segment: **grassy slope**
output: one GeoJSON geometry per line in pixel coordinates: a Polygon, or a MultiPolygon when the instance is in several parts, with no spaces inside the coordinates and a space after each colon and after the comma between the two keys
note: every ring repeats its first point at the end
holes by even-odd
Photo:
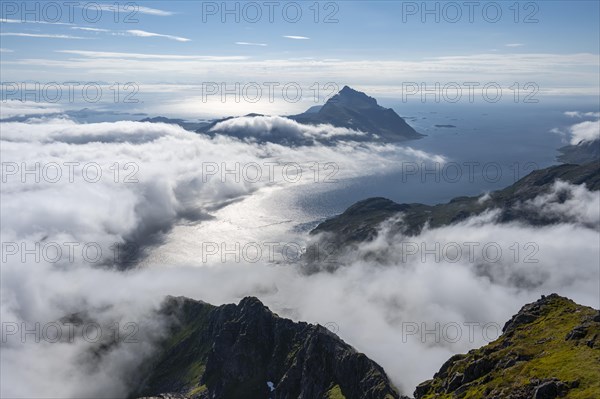
{"type": "Polygon", "coordinates": [[[504,334],[495,341],[484,347],[471,351],[466,355],[458,356],[458,360],[449,368],[448,377],[458,373],[464,373],[467,366],[476,360],[485,357],[497,362],[510,358],[518,357],[530,360],[518,361],[512,366],[498,370],[497,369],[473,382],[461,395],[457,396],[453,393],[440,394],[433,392],[442,387],[444,380],[434,378],[430,392],[421,398],[483,398],[492,395],[504,397],[508,394],[528,385],[534,379],[542,379],[556,378],[564,382],[578,382],[578,387],[569,390],[568,398],[583,399],[600,398],[600,341],[596,340],[595,348],[588,347],[585,342],[600,335],[600,323],[596,322],[590,323],[586,336],[579,340],[566,340],[567,334],[587,319],[593,318],[599,312],[591,308],[578,305],[566,298],[557,297],[551,299],[550,304],[542,308],[542,315],[532,322],[520,326],[511,334],[504,334]]]}

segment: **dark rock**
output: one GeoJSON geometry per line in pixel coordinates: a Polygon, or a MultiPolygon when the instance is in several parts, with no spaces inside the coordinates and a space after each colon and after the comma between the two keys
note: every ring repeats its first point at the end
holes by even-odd
{"type": "Polygon", "coordinates": [[[480,378],[488,373],[494,369],[495,362],[488,358],[481,358],[470,364],[465,368],[463,383],[467,383],[475,380],[480,378]]]}
{"type": "Polygon", "coordinates": [[[441,367],[439,371],[435,373],[434,378],[446,378],[448,374],[447,374],[449,369],[459,360],[463,359],[466,356],[462,354],[457,354],[448,359],[441,367]]]}
{"type": "Polygon", "coordinates": [[[552,380],[543,382],[535,388],[533,399],[554,399],[558,397],[563,395],[568,390],[568,386],[562,382],[557,380],[552,380]]]}
{"type": "Polygon", "coordinates": [[[449,380],[446,388],[446,392],[452,392],[456,390],[463,382],[464,375],[461,373],[455,373],[450,380],[449,380]]]}
{"type": "Polygon", "coordinates": [[[581,325],[576,327],[568,333],[567,334],[565,339],[568,341],[571,340],[578,340],[583,338],[587,335],[588,329],[589,328],[586,326],[581,325]]]}
{"type": "Polygon", "coordinates": [[[595,348],[597,344],[598,338],[599,338],[598,334],[594,334],[592,338],[586,342],[586,345],[591,348],[595,348]]]}
{"type": "Polygon", "coordinates": [[[153,362],[135,396],[156,396],[167,391],[171,395],[189,396],[194,398],[263,399],[270,397],[267,382],[273,382],[277,398],[305,398],[326,399],[327,392],[336,385],[347,399],[394,399],[399,397],[382,368],[363,354],[358,352],[324,327],[280,318],[261,303],[256,297],[246,297],[237,305],[225,305],[217,307],[201,302],[183,298],[170,298],[164,305],[163,313],[174,320],[174,327],[160,354],[153,362]]]}
{"type": "Polygon", "coordinates": [[[414,392],[414,397],[419,398],[423,396],[429,392],[432,388],[432,386],[433,380],[429,380],[422,383],[417,386],[414,392]]]}

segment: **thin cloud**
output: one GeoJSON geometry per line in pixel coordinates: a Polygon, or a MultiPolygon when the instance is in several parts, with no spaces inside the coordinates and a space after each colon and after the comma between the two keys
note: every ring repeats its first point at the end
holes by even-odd
{"type": "Polygon", "coordinates": [[[71,23],[59,22],[55,22],[39,20],[20,20],[14,19],[0,18],[0,23],[32,23],[39,24],[60,25],[74,25],[71,23]]]}
{"type": "MultiPolygon", "coordinates": [[[[170,16],[175,14],[174,12],[142,6],[134,5],[134,9],[129,6],[126,9],[126,4],[119,6],[122,11],[125,12],[131,13],[131,17],[135,18],[134,14],[139,13],[148,15],[161,16],[170,16]]],[[[94,6],[103,10],[111,11],[115,11],[115,6],[110,4],[97,4],[94,6]]],[[[84,6],[78,6],[83,7],[84,6]]]]}
{"type": "Polygon", "coordinates": [[[303,36],[287,35],[282,36],[285,38],[296,40],[308,40],[311,38],[303,36]]]}
{"type": "Polygon", "coordinates": [[[81,37],[68,35],[56,34],[42,34],[22,33],[0,33],[0,36],[6,36],[25,37],[42,38],[65,39],[85,39],[87,38],[81,37]]]}
{"type": "Polygon", "coordinates": [[[174,12],[163,10],[157,9],[141,6],[137,6],[137,11],[143,14],[161,16],[170,16],[175,14],[174,12]]]}
{"type": "Polygon", "coordinates": [[[506,47],[516,48],[517,47],[521,47],[525,45],[526,44],[520,43],[508,43],[510,44],[505,44],[506,47]]]}
{"type": "Polygon", "coordinates": [[[575,118],[592,117],[596,118],[600,118],[600,112],[586,112],[572,111],[568,111],[563,113],[569,117],[575,118]]]}
{"type": "Polygon", "coordinates": [[[11,53],[15,51],[10,49],[4,48],[0,48],[0,53],[11,53]]]}
{"type": "Polygon", "coordinates": [[[191,39],[183,37],[175,36],[171,35],[161,34],[139,30],[127,30],[127,33],[133,36],[140,37],[159,37],[166,38],[171,40],[175,40],[181,42],[186,42],[191,41],[191,39]]]}
{"type": "Polygon", "coordinates": [[[235,42],[236,45],[254,46],[261,46],[263,47],[268,45],[266,43],[262,43],[244,42],[235,42]]]}
{"type": "Polygon", "coordinates": [[[83,27],[75,26],[70,28],[72,29],[85,31],[96,32],[109,32],[111,31],[106,29],[87,27],[83,27]]]}
{"type": "Polygon", "coordinates": [[[153,59],[176,60],[210,61],[241,61],[249,58],[245,56],[202,56],[180,55],[158,54],[133,53],[111,52],[89,51],[83,50],[55,50],[59,53],[78,55],[90,58],[111,58],[134,59],[153,59]]]}

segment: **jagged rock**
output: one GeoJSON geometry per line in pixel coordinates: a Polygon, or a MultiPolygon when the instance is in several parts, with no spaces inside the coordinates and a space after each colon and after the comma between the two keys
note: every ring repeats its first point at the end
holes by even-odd
{"type": "Polygon", "coordinates": [[[324,327],[280,318],[266,307],[256,298],[249,297],[244,299],[237,305],[232,304],[216,307],[205,303],[184,298],[168,298],[162,313],[174,320],[174,326],[159,355],[147,370],[147,376],[135,394],[137,396],[155,396],[165,392],[191,398],[262,399],[269,398],[271,384],[278,399],[305,398],[326,399],[332,389],[348,399],[395,399],[399,397],[382,368],[363,354],[358,352],[324,327]]]}
{"type": "Polygon", "coordinates": [[[535,388],[533,399],[554,399],[560,396],[564,395],[568,388],[565,384],[559,381],[555,380],[545,381],[535,388]]]}
{"type": "Polygon", "coordinates": [[[414,394],[417,398],[425,394],[431,390],[433,380],[427,380],[427,381],[420,383],[416,388],[414,394]]]}
{"type": "Polygon", "coordinates": [[[495,362],[488,358],[481,358],[470,364],[466,367],[464,374],[463,383],[467,383],[475,380],[480,378],[494,369],[495,362]]]}
{"type": "Polygon", "coordinates": [[[456,390],[463,382],[465,376],[461,373],[455,373],[449,381],[446,390],[446,392],[452,392],[456,390]]]}
{"type": "Polygon", "coordinates": [[[576,327],[568,333],[565,339],[568,340],[578,340],[585,337],[587,334],[588,330],[588,326],[582,325],[576,327]]]}
{"type": "Polygon", "coordinates": [[[556,294],[552,294],[548,296],[542,296],[542,298],[534,303],[526,305],[504,325],[503,329],[503,333],[509,333],[515,330],[521,326],[530,323],[534,321],[540,316],[541,312],[542,306],[546,304],[550,301],[560,297],[556,294]]]}

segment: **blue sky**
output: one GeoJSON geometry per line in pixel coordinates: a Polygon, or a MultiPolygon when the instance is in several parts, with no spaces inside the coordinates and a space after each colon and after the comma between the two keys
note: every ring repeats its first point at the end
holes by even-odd
{"type": "MultiPolygon", "coordinates": [[[[303,15],[292,23],[297,8],[284,2],[272,6],[273,22],[269,21],[267,2],[256,2],[263,15],[254,23],[250,22],[257,8],[241,2],[228,2],[226,6],[221,2],[181,1],[147,1],[143,2],[121,2],[122,8],[118,16],[112,9],[104,9],[98,21],[94,21],[97,2],[81,2],[89,7],[73,8],[73,19],[68,16],[69,7],[58,1],[62,13],[61,22],[72,22],[74,26],[27,23],[2,23],[2,33],[23,32],[77,36],[92,40],[84,44],[70,39],[39,40],[4,36],[2,47],[17,49],[23,52],[51,53],[55,46],[60,48],[129,51],[137,47],[169,54],[247,54],[258,58],[294,54],[319,57],[338,56],[361,58],[365,56],[384,58],[450,55],[491,51],[516,51],[505,45],[517,43],[524,45],[518,51],[564,53],[590,52],[598,54],[600,9],[598,1],[522,1],[517,8],[514,2],[473,2],[473,23],[469,21],[469,9],[464,2],[421,2],[386,1],[352,1],[322,2],[316,7],[314,2],[298,2],[303,15]],[[189,38],[189,43],[156,37],[151,40],[141,40],[73,29],[78,26],[119,31],[140,30],[189,38]],[[242,49],[238,42],[262,43],[264,48],[242,49]],[[233,11],[237,4],[239,23],[235,21],[235,14],[224,15],[226,8],[233,11]],[[500,5],[502,15],[493,23],[496,8],[492,3],[500,5]],[[435,22],[436,14],[423,14],[437,6],[440,23],[435,22]],[[286,39],[286,35],[306,36],[309,40],[286,39]],[[123,9],[126,4],[138,6],[137,12],[130,14],[134,8],[123,9]],[[457,9],[462,13],[455,23],[451,22],[457,9]],[[315,8],[319,9],[318,22],[314,22],[315,8]],[[138,20],[125,22],[127,15],[138,20]],[[84,11],[89,15],[87,22],[83,17],[84,11]],[[144,7],[153,9],[149,14],[144,7]]],[[[38,12],[21,15],[37,6],[32,1],[26,10],[19,1],[14,12],[6,1],[1,10],[3,19],[54,22],[54,8],[37,2],[38,12]]]]}
{"type": "Polygon", "coordinates": [[[191,85],[209,81],[247,82],[256,81],[301,82],[305,85],[315,82],[347,84],[383,93],[406,82],[499,82],[503,84],[537,82],[542,94],[597,95],[600,45],[600,9],[598,1],[472,2],[470,7],[464,2],[343,1],[333,2],[227,2],[227,7],[235,13],[224,15],[224,2],[176,1],[121,2],[118,15],[112,2],[97,2],[71,9],[61,1],[51,7],[42,2],[29,2],[25,11],[21,2],[3,2],[1,12],[2,81],[60,80],[116,82],[136,81],[141,85],[164,84],[191,85]],[[263,15],[252,24],[258,8],[263,15]],[[104,9],[96,22],[98,4],[104,9]],[[138,21],[124,22],[128,15],[138,21]],[[269,21],[269,10],[273,10],[273,20],[269,21]],[[296,18],[298,6],[303,15],[296,18]],[[62,18],[54,17],[57,8],[62,18]],[[435,11],[426,15],[425,8],[435,11]]]}

